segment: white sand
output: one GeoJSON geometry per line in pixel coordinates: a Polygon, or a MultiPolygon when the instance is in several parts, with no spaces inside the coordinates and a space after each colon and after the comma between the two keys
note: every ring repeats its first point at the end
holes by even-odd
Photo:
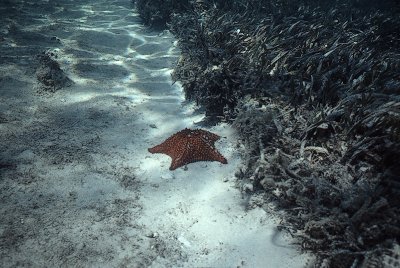
{"type": "Polygon", "coordinates": [[[237,137],[230,126],[223,124],[206,129],[224,137],[215,145],[228,160],[227,166],[216,162],[197,162],[171,172],[168,168],[171,160],[168,156],[148,153],[147,149],[161,142],[174,133],[186,127],[196,128],[195,123],[201,121],[203,114],[196,112],[194,104],[185,101],[180,85],[171,85],[170,73],[174,62],[179,54],[169,33],[152,32],[142,26],[129,0],[111,1],[33,1],[24,3],[16,0],[15,11],[18,16],[13,16],[8,9],[2,8],[1,44],[0,117],[1,148],[0,212],[3,217],[0,221],[0,267],[18,266],[49,267],[61,266],[88,267],[303,267],[306,261],[289,239],[276,231],[277,221],[260,208],[246,210],[246,204],[235,184],[234,173],[240,163],[239,151],[235,148],[237,137]],[[52,94],[42,96],[35,93],[34,54],[53,46],[61,67],[76,84],[52,94]],[[62,41],[55,46],[51,40],[54,35],[62,41]],[[17,29],[12,34],[10,24],[17,29]]]}

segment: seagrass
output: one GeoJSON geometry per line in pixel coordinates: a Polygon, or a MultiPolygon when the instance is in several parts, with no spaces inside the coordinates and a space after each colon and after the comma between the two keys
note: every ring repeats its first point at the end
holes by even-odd
{"type": "Polygon", "coordinates": [[[174,80],[181,82],[187,98],[195,101],[205,109],[207,116],[231,123],[238,131],[243,148],[243,166],[237,171],[238,185],[249,198],[249,207],[262,206],[283,218],[280,228],[293,235],[304,250],[314,252],[318,258],[311,264],[315,267],[399,267],[399,262],[393,261],[400,237],[400,171],[398,164],[400,157],[400,6],[394,1],[305,1],[297,2],[280,0],[270,1],[205,1],[192,1],[183,9],[171,11],[168,23],[169,29],[177,38],[182,53],[172,75],[174,80]]]}

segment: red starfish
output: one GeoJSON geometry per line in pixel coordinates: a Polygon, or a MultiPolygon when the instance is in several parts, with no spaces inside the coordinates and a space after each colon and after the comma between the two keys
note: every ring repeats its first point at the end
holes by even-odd
{"type": "Polygon", "coordinates": [[[147,149],[151,153],[162,153],[168,155],[173,159],[169,169],[173,170],[187,164],[199,161],[218,161],[224,164],[227,164],[227,160],[214,148],[214,143],[221,137],[213,133],[199,129],[193,130],[185,128],[170,137],[162,143],[152,148],[147,149]]]}

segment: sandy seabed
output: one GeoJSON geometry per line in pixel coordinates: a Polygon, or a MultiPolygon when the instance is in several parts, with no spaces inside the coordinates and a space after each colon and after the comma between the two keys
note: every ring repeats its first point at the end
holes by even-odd
{"type": "Polygon", "coordinates": [[[228,160],[228,166],[216,162],[198,162],[172,172],[168,170],[170,159],[167,155],[150,155],[146,149],[159,143],[172,134],[186,127],[193,128],[203,119],[203,114],[197,110],[194,104],[184,100],[184,94],[178,84],[172,85],[170,74],[179,53],[172,36],[167,32],[153,32],[143,27],[129,0],[112,1],[100,0],[66,1],[2,1],[0,8],[0,207],[0,267],[304,267],[307,255],[300,254],[290,239],[276,231],[277,221],[260,208],[247,209],[239,191],[235,186],[234,173],[240,163],[240,156],[236,144],[236,135],[229,125],[222,124],[206,129],[223,136],[216,146],[228,160]],[[50,53],[73,83],[53,93],[43,90],[37,80],[37,56],[45,52],[50,53]]]}

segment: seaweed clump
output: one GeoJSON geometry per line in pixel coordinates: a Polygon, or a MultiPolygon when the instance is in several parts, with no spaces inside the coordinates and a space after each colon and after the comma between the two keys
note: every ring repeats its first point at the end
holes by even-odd
{"type": "Polygon", "coordinates": [[[141,18],[145,24],[150,26],[154,28],[165,28],[167,24],[170,20],[172,14],[177,12],[181,12],[188,9],[189,0],[132,0],[141,18]]]}
{"type": "Polygon", "coordinates": [[[170,29],[179,41],[181,55],[172,77],[182,84],[187,98],[194,100],[206,109],[206,115],[230,122],[239,130],[245,164],[237,173],[238,185],[249,198],[249,206],[262,206],[268,209],[274,203],[273,211],[282,218],[281,229],[285,229],[295,237],[303,249],[316,253],[315,267],[399,267],[400,215],[400,169],[397,162],[400,156],[400,11],[397,3],[387,0],[378,6],[371,1],[321,1],[305,0],[295,5],[286,0],[264,1],[192,1],[185,12],[171,13],[170,29]]]}

